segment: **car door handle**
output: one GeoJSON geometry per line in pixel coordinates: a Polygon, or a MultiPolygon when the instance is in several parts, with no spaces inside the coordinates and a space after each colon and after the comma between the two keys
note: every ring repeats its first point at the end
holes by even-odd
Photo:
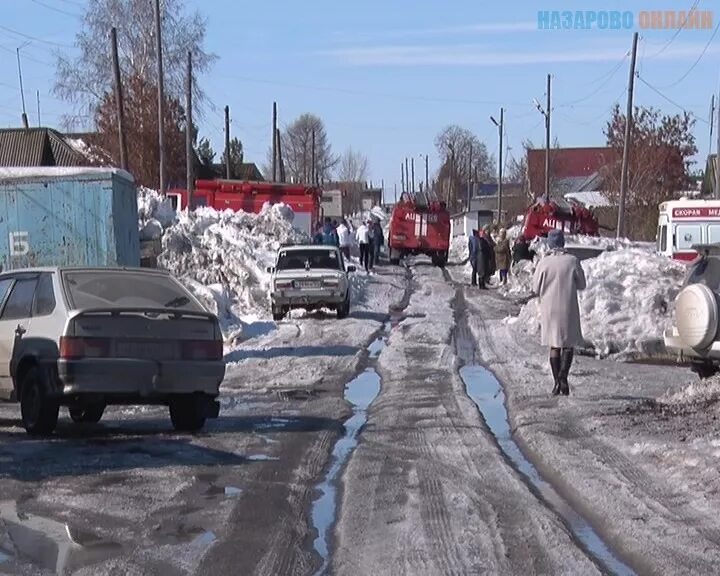
{"type": "Polygon", "coordinates": [[[20,337],[22,337],[27,331],[22,325],[18,324],[15,330],[15,334],[20,337]]]}

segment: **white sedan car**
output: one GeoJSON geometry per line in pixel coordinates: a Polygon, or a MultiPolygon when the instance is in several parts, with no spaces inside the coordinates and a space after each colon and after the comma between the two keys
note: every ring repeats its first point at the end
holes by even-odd
{"type": "Polygon", "coordinates": [[[270,294],[273,318],[280,321],[288,311],[294,308],[301,308],[312,310],[327,308],[336,310],[338,318],[346,318],[350,313],[350,286],[348,275],[356,270],[354,266],[346,266],[341,252],[337,247],[329,245],[298,245],[281,248],[278,252],[275,266],[267,270],[272,276],[270,294]]]}
{"type": "Polygon", "coordinates": [[[73,422],[98,422],[108,404],[168,404],[172,423],[177,430],[192,431],[202,428],[207,418],[218,417],[219,405],[216,399],[225,373],[222,336],[217,317],[205,310],[201,303],[167,272],[145,269],[85,268],[37,268],[0,273],[0,400],[20,401],[23,425],[29,434],[49,434],[56,428],[60,405],[68,406],[73,422]]]}

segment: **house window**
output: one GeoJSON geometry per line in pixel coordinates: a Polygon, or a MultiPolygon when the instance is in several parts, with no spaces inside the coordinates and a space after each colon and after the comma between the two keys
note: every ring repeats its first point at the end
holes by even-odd
{"type": "Polygon", "coordinates": [[[678,225],[676,229],[676,248],[682,250],[690,250],[694,244],[700,244],[702,241],[702,226],[699,224],[686,224],[682,225],[678,225]]]}

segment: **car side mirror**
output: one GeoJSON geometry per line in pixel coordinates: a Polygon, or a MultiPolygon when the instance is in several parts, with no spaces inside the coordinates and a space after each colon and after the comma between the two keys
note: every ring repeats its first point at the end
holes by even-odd
{"type": "Polygon", "coordinates": [[[351,273],[356,272],[356,267],[353,265],[348,265],[346,269],[347,273],[351,273]]]}
{"type": "Polygon", "coordinates": [[[273,274],[275,272],[275,268],[273,267],[268,267],[267,266],[266,271],[269,274],[273,274]]]}

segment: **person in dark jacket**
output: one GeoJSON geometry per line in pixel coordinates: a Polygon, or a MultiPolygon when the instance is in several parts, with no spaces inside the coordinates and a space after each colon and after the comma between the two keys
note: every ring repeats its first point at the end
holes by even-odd
{"type": "Polygon", "coordinates": [[[473,229],[471,235],[468,240],[469,261],[472,267],[471,282],[472,286],[478,286],[478,259],[481,254],[480,242],[477,229],[473,229]]]}
{"type": "Polygon", "coordinates": [[[535,255],[534,251],[530,250],[527,240],[523,235],[519,235],[513,247],[512,259],[514,265],[521,261],[532,261],[535,255]]]}
{"type": "Polygon", "coordinates": [[[494,248],[489,237],[489,233],[482,229],[479,234],[479,251],[477,261],[478,284],[480,289],[486,289],[489,279],[494,272],[493,268],[494,252],[494,248]]]}
{"type": "Polygon", "coordinates": [[[321,240],[320,244],[339,246],[339,240],[337,232],[330,219],[331,218],[325,218],[325,222],[321,232],[321,240]]]}
{"type": "Polygon", "coordinates": [[[381,249],[385,242],[384,234],[381,226],[379,222],[375,222],[373,225],[374,230],[374,234],[372,238],[375,252],[375,263],[379,263],[380,259],[380,255],[381,249]]]}
{"type": "Polygon", "coordinates": [[[324,243],[323,240],[323,228],[322,224],[318,224],[316,230],[315,234],[313,236],[313,244],[320,245],[324,243]]]}

